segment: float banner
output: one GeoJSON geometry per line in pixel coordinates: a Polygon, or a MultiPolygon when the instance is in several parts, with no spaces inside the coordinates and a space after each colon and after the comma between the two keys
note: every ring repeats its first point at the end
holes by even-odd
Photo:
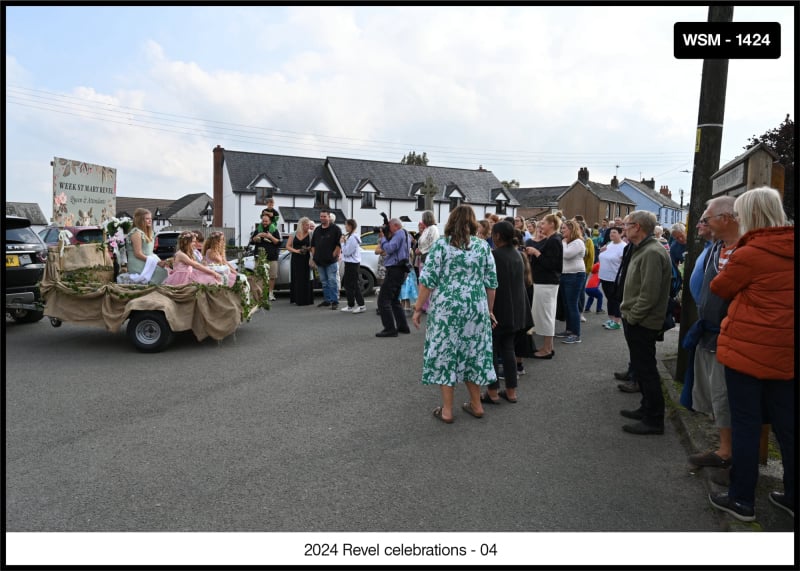
{"type": "Polygon", "coordinates": [[[53,223],[59,226],[80,226],[97,225],[116,215],[116,169],[84,162],[55,157],[53,161],[53,223]]]}

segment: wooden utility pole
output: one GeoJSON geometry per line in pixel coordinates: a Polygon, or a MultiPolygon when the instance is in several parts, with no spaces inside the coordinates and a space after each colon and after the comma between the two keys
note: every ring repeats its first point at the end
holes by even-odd
{"type": "MultiPolygon", "coordinates": [[[[702,241],[696,238],[695,225],[702,216],[707,202],[712,196],[712,185],[710,177],[719,169],[728,69],[728,59],[705,59],[703,64],[697,128],[689,215],[688,220],[690,225],[687,229],[687,252],[684,265],[684,283],[681,304],[682,305],[678,357],[676,365],[676,379],[683,380],[687,366],[694,366],[687,362],[687,355],[680,345],[689,328],[697,319],[697,309],[690,292],[689,281],[695,262],[703,247],[702,241]]],[[[733,6],[713,5],[709,7],[708,22],[731,22],[733,17],[733,6]]]]}

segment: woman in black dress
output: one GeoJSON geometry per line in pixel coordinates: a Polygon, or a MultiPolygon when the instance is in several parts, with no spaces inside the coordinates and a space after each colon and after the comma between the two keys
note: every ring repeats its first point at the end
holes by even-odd
{"type": "Polygon", "coordinates": [[[296,232],[290,236],[287,242],[287,248],[291,253],[290,303],[294,303],[299,306],[313,304],[313,288],[310,276],[311,269],[309,265],[310,255],[310,235],[311,219],[304,217],[298,221],[296,232]]]}

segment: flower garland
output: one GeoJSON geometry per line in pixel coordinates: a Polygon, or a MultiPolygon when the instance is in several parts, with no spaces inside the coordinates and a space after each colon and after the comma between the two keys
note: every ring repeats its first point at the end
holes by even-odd
{"type": "Polygon", "coordinates": [[[107,243],[111,250],[113,255],[118,261],[119,265],[123,265],[127,263],[126,252],[124,247],[125,236],[133,227],[133,222],[131,218],[127,217],[118,218],[114,217],[105,222],[104,226],[107,237],[107,243]]]}

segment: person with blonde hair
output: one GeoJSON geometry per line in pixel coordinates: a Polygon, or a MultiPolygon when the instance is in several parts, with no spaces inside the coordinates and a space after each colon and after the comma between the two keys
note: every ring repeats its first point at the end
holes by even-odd
{"type": "Polygon", "coordinates": [[[524,251],[529,257],[532,272],[533,284],[532,316],[536,334],[544,337],[544,345],[531,356],[538,359],[552,359],[555,353],[553,346],[559,285],[563,262],[563,245],[560,233],[561,219],[553,214],[547,214],[537,225],[537,232],[534,238],[526,243],[524,251]]]}
{"type": "Polygon", "coordinates": [[[237,277],[237,272],[235,268],[227,259],[225,251],[225,237],[223,232],[214,230],[204,242],[202,252],[202,263],[204,263],[222,276],[224,285],[233,285],[237,277]]]}
{"type": "Polygon", "coordinates": [[[440,386],[442,404],[433,410],[434,417],[449,424],[454,420],[453,407],[455,384],[465,383],[470,400],[462,405],[462,409],[476,419],[484,415],[480,388],[498,380],[493,363],[492,328],[496,323],[493,312],[496,288],[498,284],[495,262],[488,244],[476,236],[478,225],[473,208],[464,204],[453,209],[445,226],[444,237],[439,239],[430,250],[420,275],[419,294],[412,319],[416,328],[420,327],[423,304],[430,298],[423,357],[422,384],[440,386]]]}
{"type": "Polygon", "coordinates": [[[796,479],[795,420],[797,400],[797,375],[795,367],[795,281],[796,275],[795,228],[787,223],[780,195],[774,188],[760,187],[745,192],[735,199],[733,216],[738,220],[740,236],[727,262],[710,284],[711,292],[730,303],[717,339],[717,360],[724,365],[732,432],[732,463],[728,493],[710,493],[709,500],[714,508],[724,511],[743,521],[754,521],[756,486],[759,474],[759,457],[761,426],[765,422],[771,423],[779,444],[784,471],[784,492],[769,492],[769,502],[794,517],[796,497],[796,479]]]}
{"type": "Polygon", "coordinates": [[[580,304],[580,295],[585,286],[586,276],[584,259],[586,250],[579,223],[574,220],[565,220],[561,226],[563,253],[563,262],[560,282],[560,286],[564,294],[564,309],[566,320],[566,331],[554,335],[562,339],[562,343],[573,344],[581,342],[581,320],[582,308],[580,304]]]}
{"type": "Polygon", "coordinates": [[[163,283],[164,285],[179,286],[195,283],[210,285],[218,285],[222,283],[223,279],[221,275],[208,266],[200,263],[195,260],[192,250],[195,237],[193,231],[184,231],[179,236],[178,241],[178,245],[173,266],[173,270],[163,283]]]}
{"type": "Polygon", "coordinates": [[[310,259],[311,229],[312,221],[307,217],[302,217],[298,220],[295,232],[288,237],[286,249],[291,253],[290,268],[290,303],[300,306],[313,304],[313,287],[311,279],[311,269],[309,265],[310,259]]]}
{"type": "Polygon", "coordinates": [[[126,237],[125,242],[127,258],[127,273],[131,275],[134,281],[138,281],[156,285],[161,283],[168,277],[168,271],[164,268],[167,264],[164,260],[160,260],[153,252],[154,244],[154,234],[152,224],[152,215],[149,210],[142,208],[137,208],[134,213],[133,220],[133,227],[126,237]]]}

